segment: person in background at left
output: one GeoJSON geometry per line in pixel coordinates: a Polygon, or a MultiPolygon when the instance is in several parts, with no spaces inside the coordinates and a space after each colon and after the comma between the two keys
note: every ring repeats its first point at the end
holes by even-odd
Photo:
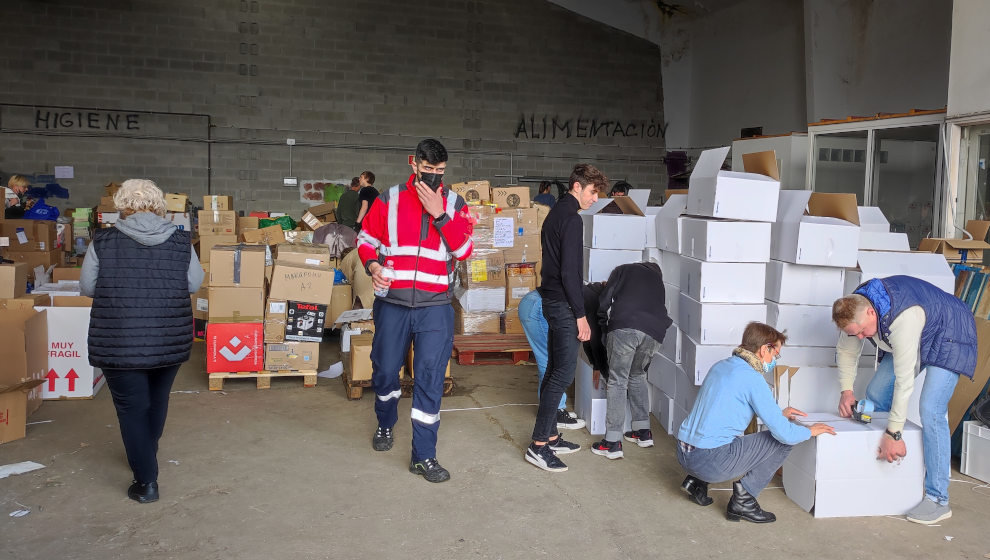
{"type": "Polygon", "coordinates": [[[336,217],[338,223],[355,230],[357,226],[357,219],[360,202],[359,198],[360,182],[360,177],[354,177],[351,181],[349,188],[341,195],[337,202],[336,217]]]}
{"type": "Polygon", "coordinates": [[[539,188],[539,194],[534,198],[534,202],[547,206],[552,208],[557,199],[550,191],[553,184],[549,181],[541,181],[539,188]]]}
{"type": "Polygon", "coordinates": [[[609,198],[619,197],[628,195],[628,191],[631,189],[631,185],[624,181],[618,181],[612,188],[609,194],[609,198]]]}
{"type": "Polygon", "coordinates": [[[81,271],[80,288],[82,294],[93,298],[88,338],[90,364],[103,370],[116,410],[127,459],[133,474],[133,482],[127,490],[127,496],[141,504],[159,500],[157,453],[167,414],[170,390],[180,366],[188,360],[193,340],[190,294],[198,290],[204,277],[204,272],[190,243],[190,234],[164,219],[166,207],[163,192],[151,180],[131,179],[124,182],[113,198],[121,216],[113,228],[97,230],[86,254],[81,271]]]}
{"type": "Polygon", "coordinates": [[[357,223],[357,229],[361,229],[364,218],[369,212],[373,204],[380,194],[377,189],[373,186],[375,182],[375,174],[370,171],[365,171],[360,174],[359,179],[360,191],[359,189],[358,208],[356,221],[357,223]]]}
{"type": "Polygon", "coordinates": [[[26,211],[30,209],[35,201],[26,197],[26,193],[30,185],[29,181],[24,175],[15,174],[9,178],[5,195],[5,208],[4,217],[7,219],[19,219],[23,217],[26,211]]]}

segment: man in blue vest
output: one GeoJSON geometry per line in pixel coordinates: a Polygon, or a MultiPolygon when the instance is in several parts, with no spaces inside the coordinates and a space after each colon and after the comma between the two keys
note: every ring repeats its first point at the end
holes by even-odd
{"type": "Polygon", "coordinates": [[[878,458],[892,462],[906,455],[907,449],[901,435],[917,369],[926,369],[926,376],[920,402],[925,476],[925,498],[906,515],[909,521],[930,525],[951,517],[948,499],[950,468],[950,434],[946,417],[948,404],[960,375],[973,378],[977,357],[977,335],[973,314],[959,299],[924,281],[906,275],[869,280],[857,288],[851,295],[838,299],[833,305],[833,321],[848,336],[840,336],[837,346],[837,358],[841,391],[838,414],[850,418],[855,400],[852,390],[865,337],[877,346],[881,358],[877,370],[866,391],[866,397],[875,404],[877,411],[889,411],[887,426],[878,451],[878,458]]]}

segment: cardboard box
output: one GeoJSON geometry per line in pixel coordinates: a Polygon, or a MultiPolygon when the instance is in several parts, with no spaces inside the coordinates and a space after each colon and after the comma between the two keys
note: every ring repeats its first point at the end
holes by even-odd
{"type": "Polygon", "coordinates": [[[536,281],[535,274],[531,275],[517,276],[506,276],[506,286],[504,296],[504,308],[508,309],[517,308],[522,299],[529,293],[536,289],[536,281]]]}
{"type": "Polygon", "coordinates": [[[678,328],[700,344],[738,345],[742,339],[742,334],[747,324],[753,321],[766,322],[766,304],[701,303],[685,294],[680,295],[678,328]]]}
{"type": "Polygon", "coordinates": [[[880,208],[874,207],[858,206],[857,213],[861,229],[861,233],[890,233],[890,226],[889,222],[883,214],[880,208]]]}
{"type": "Polygon", "coordinates": [[[27,264],[19,262],[0,264],[0,298],[19,298],[26,294],[28,270],[27,264]]]}
{"type": "Polygon", "coordinates": [[[304,224],[309,228],[314,231],[328,224],[328,221],[324,221],[320,218],[314,215],[310,211],[306,211],[302,216],[300,221],[304,224]]]}
{"type": "MultiPolygon", "coordinates": [[[[0,386],[11,386],[34,380],[44,381],[48,372],[48,338],[47,315],[45,311],[38,312],[33,308],[8,309],[0,310],[0,332],[5,333],[0,339],[0,355],[4,356],[4,367],[0,369],[0,386]]],[[[39,385],[29,391],[27,412],[28,416],[42,405],[42,390],[39,385]]]]}
{"type": "Polygon", "coordinates": [[[26,434],[26,425],[29,394],[42,384],[43,380],[33,380],[7,386],[0,386],[0,444],[6,443],[24,438],[26,434]]]}
{"type": "Polygon", "coordinates": [[[450,190],[454,191],[464,199],[469,204],[479,204],[483,202],[492,200],[492,195],[489,181],[470,181],[466,182],[456,183],[449,186],[450,190]]]}
{"type": "Polygon", "coordinates": [[[955,278],[950,266],[945,260],[942,255],[916,252],[912,253],[890,252],[860,251],[857,258],[858,264],[858,269],[846,271],[846,284],[845,293],[850,293],[861,284],[873,278],[882,278],[895,275],[906,275],[926,281],[940,288],[950,294],[954,294],[955,286],[955,278]]]}
{"type": "Polygon", "coordinates": [[[78,282],[81,278],[82,267],[57,266],[52,269],[51,280],[56,283],[64,281],[74,281],[78,282]]]}
{"type": "Polygon", "coordinates": [[[19,263],[24,263],[27,267],[27,281],[34,283],[36,280],[36,275],[35,268],[41,266],[46,270],[53,266],[62,264],[64,255],[64,251],[57,250],[42,252],[35,251],[23,252],[8,251],[4,253],[4,258],[19,263]]]}
{"type": "Polygon", "coordinates": [[[788,304],[821,305],[831,305],[837,299],[844,296],[845,270],[841,268],[799,265],[772,259],[767,266],[766,289],[765,298],[774,302],[788,304]]]}
{"type": "Polygon", "coordinates": [[[506,310],[502,316],[502,332],[505,334],[525,334],[518,312],[518,308],[512,308],[506,310]]]}
{"type": "Polygon", "coordinates": [[[499,208],[528,208],[531,206],[530,195],[530,188],[526,186],[508,186],[504,187],[496,187],[492,189],[492,202],[499,208]]]}
{"type": "Polygon", "coordinates": [[[813,438],[799,444],[793,448],[783,466],[783,482],[785,494],[806,511],[813,509],[815,518],[893,515],[903,515],[916,506],[923,497],[924,465],[920,427],[910,422],[905,424],[902,438],[910,452],[899,462],[891,463],[876,460],[876,452],[886,426],[885,413],[877,413],[872,424],[862,424],[830,414],[811,414],[801,420],[806,424],[823,421],[836,429],[836,435],[813,438]]]}
{"type": "Polygon", "coordinates": [[[963,423],[962,438],[962,449],[960,457],[960,473],[985,482],[990,482],[990,429],[978,421],[972,420],[963,423]]]}
{"type": "Polygon", "coordinates": [[[236,220],[236,228],[238,236],[246,230],[255,230],[259,229],[259,224],[260,218],[256,216],[238,216],[236,220]]]}
{"type": "Polygon", "coordinates": [[[237,244],[238,245],[215,245],[211,250],[209,283],[210,287],[245,287],[262,288],[265,284],[266,246],[237,244]]]}
{"type": "Polygon", "coordinates": [[[0,299],[0,309],[32,309],[36,307],[47,306],[51,305],[51,298],[49,294],[41,294],[33,293],[21,296],[17,298],[0,299]]]}
{"type": "Polygon", "coordinates": [[[259,287],[225,287],[209,286],[209,306],[208,315],[210,323],[264,323],[264,289],[259,287]]]}
{"type": "Polygon", "coordinates": [[[240,236],[244,242],[253,243],[260,243],[271,246],[282,244],[286,242],[285,234],[280,225],[275,224],[264,228],[249,230],[245,230],[240,233],[240,236]]]}
{"type": "Polygon", "coordinates": [[[859,250],[865,250],[888,251],[901,251],[905,252],[910,251],[910,247],[909,240],[906,233],[883,233],[864,231],[861,230],[859,241],[859,250]]]}
{"type": "Polygon", "coordinates": [[[692,215],[763,222],[774,222],[777,216],[777,208],[780,185],[774,152],[763,152],[744,155],[744,162],[747,172],[722,171],[721,168],[730,147],[702,151],[690,176],[687,198],[687,213],[692,215]]]}
{"type": "Polygon", "coordinates": [[[117,209],[114,202],[114,198],[111,194],[110,196],[104,196],[100,198],[100,202],[97,208],[97,211],[103,213],[116,213],[117,209]]]}
{"type": "Polygon", "coordinates": [[[53,400],[71,398],[93,398],[106,383],[102,370],[90,365],[88,351],[88,333],[92,303],[92,299],[87,297],[61,297],[57,296],[52,298],[52,306],[43,308],[47,316],[47,333],[48,369],[45,382],[42,386],[42,399],[53,400]]]}
{"type": "MultiPolygon", "coordinates": [[[[607,405],[606,400],[606,384],[603,378],[600,382],[599,387],[595,387],[593,381],[593,368],[584,353],[582,348],[578,356],[577,367],[575,372],[574,391],[574,410],[578,417],[586,421],[586,428],[591,435],[602,435],[606,432],[605,419],[607,405]]],[[[631,416],[627,403],[627,409],[623,432],[630,430],[631,416]]]]}
{"type": "Polygon", "coordinates": [[[121,185],[115,182],[108,182],[104,187],[104,195],[106,196],[113,197],[121,187],[121,185]]]}
{"type": "Polygon", "coordinates": [[[686,210],[687,196],[683,194],[672,195],[661,208],[655,221],[656,227],[657,247],[665,252],[680,253],[680,236],[682,220],[682,216],[686,210]]]}
{"type": "Polygon", "coordinates": [[[493,312],[501,312],[505,310],[506,306],[506,287],[500,287],[496,288],[490,287],[475,287],[468,289],[458,287],[455,291],[455,296],[460,308],[466,312],[472,313],[493,312]]]}
{"type": "Polygon", "coordinates": [[[696,385],[700,386],[712,366],[716,363],[732,356],[732,351],[738,346],[738,342],[734,344],[708,345],[702,345],[691,339],[688,335],[681,333],[682,353],[683,358],[682,365],[686,375],[696,385]]]}
{"type": "Polygon", "coordinates": [[[655,354],[652,359],[647,370],[647,381],[668,395],[676,394],[676,388],[677,376],[673,374],[675,368],[675,364],[665,356],[661,354],[655,354]]]}
{"type": "Polygon", "coordinates": [[[660,265],[664,282],[673,286],[679,288],[680,278],[680,271],[682,256],[676,250],[672,251],[662,251],[660,254],[660,265]]]}
{"type": "Polygon", "coordinates": [[[6,219],[8,220],[0,220],[0,237],[9,237],[9,246],[6,250],[17,252],[42,252],[51,251],[57,248],[56,222],[47,220],[6,219]]]}
{"type": "Polygon", "coordinates": [[[537,224],[537,211],[533,208],[502,209],[493,219],[493,246],[499,248],[513,248],[516,243],[516,239],[539,239],[540,233],[537,224]]]}
{"type": "Polygon", "coordinates": [[[770,258],[771,234],[771,224],[758,222],[749,222],[718,220],[685,217],[682,224],[679,254],[708,262],[768,262],[770,258]]]}
{"type": "Polygon", "coordinates": [[[213,247],[219,245],[229,245],[237,243],[237,235],[225,234],[223,235],[203,235],[199,237],[199,250],[200,262],[205,264],[210,262],[211,254],[213,247]]]}
{"type": "Polygon", "coordinates": [[[761,303],[765,300],[766,282],[766,263],[738,263],[706,262],[685,256],[681,261],[680,291],[701,302],[756,303],[761,303]]]}
{"type": "MultiPolygon", "coordinates": [[[[411,378],[415,378],[415,370],[414,366],[415,362],[414,344],[411,344],[405,360],[403,375],[411,378]]],[[[448,357],[446,364],[446,368],[444,378],[450,378],[451,370],[450,358],[448,357]]]]}
{"type": "Polygon", "coordinates": [[[517,237],[513,238],[513,247],[502,249],[505,264],[506,263],[539,263],[542,259],[542,248],[540,236],[534,234],[533,236],[517,237]]]}
{"type": "Polygon", "coordinates": [[[985,242],[986,235],[990,229],[990,221],[969,220],[966,225],[965,231],[972,235],[972,239],[927,238],[920,241],[918,251],[942,254],[948,262],[965,262],[982,264],[984,249],[990,248],[990,244],[985,242]]]}
{"type": "Polygon", "coordinates": [[[353,288],[351,284],[333,284],[329,314],[332,319],[338,317],[343,313],[350,310],[354,307],[354,299],[353,288]]]}
{"type": "Polygon", "coordinates": [[[334,276],[334,268],[316,266],[294,263],[286,263],[276,260],[273,270],[269,297],[276,299],[331,305],[334,276]]]}
{"type": "Polygon", "coordinates": [[[464,311],[455,300],[454,306],[455,318],[455,334],[499,334],[501,325],[500,313],[496,312],[485,312],[475,313],[464,311]]]}
{"type": "Polygon", "coordinates": [[[320,219],[325,222],[332,221],[336,207],[336,202],[326,202],[324,203],[309,207],[308,212],[315,217],[320,219]]]}
{"type": "Polygon", "coordinates": [[[256,372],[264,369],[264,357],[263,326],[262,322],[254,323],[216,323],[211,321],[207,326],[206,337],[206,357],[207,373],[228,372],[256,372]]]}
{"type": "Polygon", "coordinates": [[[780,331],[786,331],[788,339],[786,343],[798,346],[812,346],[835,347],[839,336],[839,331],[832,321],[831,306],[818,306],[794,304],[781,304],[767,300],[767,323],[780,331]]]}
{"type": "Polygon", "coordinates": [[[175,193],[165,193],[166,210],[169,212],[185,213],[188,202],[188,194],[175,193]]]}
{"type": "Polygon", "coordinates": [[[102,211],[97,214],[97,223],[104,227],[115,224],[120,218],[120,214],[121,213],[117,212],[102,211]]]}
{"type": "Polygon", "coordinates": [[[281,262],[326,267],[331,265],[331,259],[329,247],[324,244],[317,245],[309,243],[281,243],[276,248],[276,258],[281,262]]]}
{"type": "Polygon", "coordinates": [[[204,283],[197,292],[191,295],[191,300],[193,315],[194,319],[209,320],[209,288],[208,283],[204,283]]]}
{"type": "Polygon", "coordinates": [[[502,251],[495,249],[481,249],[475,248],[468,259],[458,262],[460,285],[465,288],[482,287],[504,287],[505,283],[504,258],[502,251]]]}
{"type": "Polygon", "coordinates": [[[673,423],[673,398],[668,395],[654,386],[651,395],[651,412],[658,422],[665,433],[676,436],[679,426],[673,423]]]}
{"type": "MultiPolygon", "coordinates": [[[[832,412],[836,410],[840,390],[838,368],[834,366],[817,366],[789,367],[779,366],[768,376],[778,404],[782,409],[788,406],[797,408],[808,413],[832,412]]],[[[861,397],[864,393],[875,372],[874,367],[860,367],[854,383],[854,393],[861,397]]],[[[918,406],[921,392],[916,392],[917,397],[908,403],[907,420],[914,421],[919,419],[918,406]]],[[[922,386],[924,379],[920,376],[915,382],[918,387],[922,386]]]]}
{"type": "Polygon", "coordinates": [[[624,249],[641,251],[646,245],[646,229],[647,221],[642,210],[633,198],[627,196],[599,200],[586,210],[580,211],[583,222],[584,246],[599,249],[624,249]]]}
{"type": "Polygon", "coordinates": [[[283,300],[269,299],[266,303],[265,310],[264,333],[264,343],[270,343],[285,342],[287,302],[283,300]]]}
{"type": "Polygon", "coordinates": [[[358,381],[371,380],[373,369],[371,359],[371,353],[374,336],[373,334],[361,334],[350,337],[349,370],[352,381],[358,381]]]}
{"type": "Polygon", "coordinates": [[[203,206],[204,210],[211,211],[215,210],[228,211],[233,210],[233,197],[230,196],[207,195],[203,197],[203,206]]]}
{"type": "Polygon", "coordinates": [[[672,318],[676,324],[677,317],[679,316],[679,310],[680,290],[675,286],[665,283],[664,284],[664,303],[668,316],[672,318]]]}
{"type": "Polygon", "coordinates": [[[198,225],[200,236],[213,235],[236,235],[236,212],[227,210],[202,210],[198,212],[198,225]]]}
{"type": "Polygon", "coordinates": [[[646,220],[645,230],[646,236],[646,248],[658,248],[657,220],[662,207],[652,207],[648,206],[643,209],[646,220]]]}
{"type": "MultiPolygon", "coordinates": [[[[481,229],[490,229],[494,228],[494,219],[498,210],[494,205],[484,204],[469,206],[468,209],[470,216],[475,222],[474,226],[476,230],[481,229]]],[[[539,220],[539,211],[536,212],[539,220]]]]}
{"type": "Polygon", "coordinates": [[[265,355],[265,369],[272,371],[314,371],[318,370],[320,344],[316,342],[282,342],[280,343],[266,344],[265,355]]]}
{"type": "MultiPolygon", "coordinates": [[[[676,323],[669,326],[661,343],[660,354],[672,362],[678,364],[682,362],[682,348],[680,340],[680,331],[676,323]]],[[[675,292],[671,295],[675,299],[680,299],[680,294],[675,292]]],[[[673,318],[676,320],[676,316],[670,316],[673,318]]]]}
{"type": "Polygon", "coordinates": [[[623,264],[635,263],[641,261],[642,250],[626,250],[594,249],[586,247],[583,250],[584,262],[583,278],[585,282],[595,282],[606,281],[614,268],[623,264]]]}
{"type": "Polygon", "coordinates": [[[189,213],[167,212],[164,217],[168,221],[177,226],[178,229],[193,232],[191,214],[189,213]]]}
{"type": "Polygon", "coordinates": [[[858,210],[856,204],[856,194],[818,193],[788,190],[781,192],[777,220],[773,225],[771,252],[775,259],[797,264],[842,267],[855,267],[860,235],[858,210]]]}
{"type": "Polygon", "coordinates": [[[285,340],[297,342],[314,342],[318,343],[322,341],[327,314],[327,305],[302,302],[289,301],[286,306],[285,327],[285,340]]]}

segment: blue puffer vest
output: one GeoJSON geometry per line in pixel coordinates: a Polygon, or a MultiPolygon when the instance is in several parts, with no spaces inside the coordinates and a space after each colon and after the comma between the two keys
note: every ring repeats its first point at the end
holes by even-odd
{"type": "Polygon", "coordinates": [[[162,244],[146,247],[115,228],[99,230],[93,240],[99,260],[99,270],[96,284],[88,337],[90,364],[97,367],[116,369],[150,369],[184,363],[189,358],[193,336],[193,321],[188,283],[191,249],[189,233],[177,230],[162,244]]]}
{"type": "Polygon", "coordinates": [[[977,337],[974,316],[961,300],[926,282],[907,276],[894,276],[886,278],[871,280],[859,286],[853,293],[862,295],[872,302],[878,318],[878,333],[883,341],[889,345],[890,325],[907,308],[917,305],[922,307],[926,316],[926,322],[921,335],[921,368],[931,365],[973,378],[977,360],[977,337]]]}

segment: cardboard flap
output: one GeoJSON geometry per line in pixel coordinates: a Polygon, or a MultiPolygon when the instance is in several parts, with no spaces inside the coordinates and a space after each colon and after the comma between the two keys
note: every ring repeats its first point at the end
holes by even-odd
{"type": "Polygon", "coordinates": [[[648,206],[649,198],[651,192],[650,189],[630,189],[626,196],[634,201],[639,209],[644,209],[648,206]]]}
{"type": "Polygon", "coordinates": [[[628,197],[618,197],[611,199],[611,203],[607,205],[602,209],[601,213],[621,214],[639,216],[644,216],[644,215],[638,204],[631,198],[627,196],[628,197]]]}
{"type": "Polygon", "coordinates": [[[808,210],[811,215],[836,218],[844,220],[858,226],[860,225],[856,195],[851,193],[817,193],[812,193],[808,201],[808,210]]]}
{"type": "Polygon", "coordinates": [[[917,250],[920,252],[936,253],[941,245],[943,240],[936,238],[927,238],[920,240],[919,245],[917,250]]]}
{"type": "Polygon", "coordinates": [[[761,152],[750,153],[742,155],[744,171],[748,173],[754,173],[767,176],[779,182],[780,179],[775,150],[770,150],[761,152]]]}
{"type": "Polygon", "coordinates": [[[715,178],[720,170],[730,149],[729,146],[714,149],[704,150],[698,159],[691,174],[691,178],[715,178]]]}
{"type": "Polygon", "coordinates": [[[52,296],[51,298],[53,307],[92,307],[93,299],[85,296],[52,296]]]}
{"type": "Polygon", "coordinates": [[[11,392],[20,391],[27,392],[36,387],[45,383],[46,379],[32,379],[24,382],[4,387],[0,387],[0,394],[11,393],[11,392]]]}
{"type": "Polygon", "coordinates": [[[984,241],[990,228],[990,221],[973,220],[969,220],[964,229],[973,236],[973,240],[984,241]]]}
{"type": "Polygon", "coordinates": [[[671,196],[670,196],[661,208],[659,214],[663,216],[679,216],[685,212],[687,203],[687,194],[676,194],[671,196]]]}
{"type": "Polygon", "coordinates": [[[688,189],[666,189],[664,192],[664,196],[665,204],[670,201],[673,197],[678,196],[686,196],[688,193],[688,189]]]}
{"type": "Polygon", "coordinates": [[[606,198],[602,198],[593,203],[588,209],[579,211],[580,214],[585,215],[592,215],[597,213],[609,205],[612,199],[606,198]]]}
{"type": "Polygon", "coordinates": [[[777,222],[792,221],[799,221],[808,205],[808,201],[813,193],[811,191],[799,190],[781,190],[779,194],[777,213],[777,222]]]}
{"type": "Polygon", "coordinates": [[[981,249],[990,248],[990,244],[986,243],[985,241],[979,240],[979,237],[974,239],[946,239],[942,241],[953,249],[960,250],[981,249]]]}

